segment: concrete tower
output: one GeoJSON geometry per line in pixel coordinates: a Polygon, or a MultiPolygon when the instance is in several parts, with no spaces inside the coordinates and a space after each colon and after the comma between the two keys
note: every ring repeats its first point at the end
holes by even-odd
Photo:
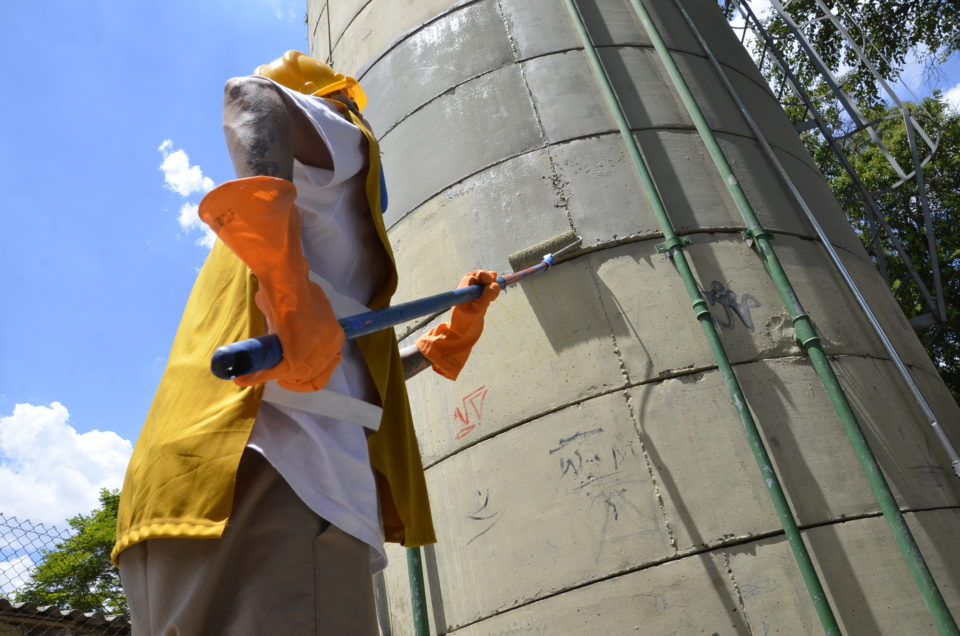
{"type": "MultiPolygon", "coordinates": [[[[380,138],[391,199],[386,218],[401,272],[398,302],[449,289],[471,268],[509,270],[507,255],[573,228],[588,252],[502,295],[489,310],[485,335],[456,383],[426,372],[409,383],[440,543],[426,556],[433,632],[465,634],[807,634],[821,628],[724,383],[673,262],[655,248],[664,237],[590,66],[570,13],[560,0],[309,0],[311,53],[360,79],[371,100],[366,113],[380,138]]],[[[691,239],[686,251],[843,632],[854,634],[927,634],[935,628],[811,363],[795,342],[792,321],[756,253],[741,236],[744,223],[628,0],[579,0],[584,22],[604,61],[677,233],[691,239]]],[[[672,0],[644,0],[774,246],[821,339],[940,589],[956,615],[960,608],[960,479],[813,230],[773,169],[672,0]]],[[[777,103],[712,0],[682,0],[910,369],[949,436],[960,441],[960,413],[777,103]]],[[[397,549],[385,579],[392,634],[411,633],[404,553],[397,549]]],[[[407,343],[437,320],[398,328],[407,343]]]]}

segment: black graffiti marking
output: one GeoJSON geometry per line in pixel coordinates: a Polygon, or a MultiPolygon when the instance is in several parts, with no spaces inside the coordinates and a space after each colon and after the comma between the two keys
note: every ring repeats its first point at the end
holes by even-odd
{"type": "Polygon", "coordinates": [[[625,459],[628,452],[636,458],[636,451],[634,448],[632,443],[629,443],[619,448],[616,445],[612,446],[611,451],[614,462],[614,470],[619,471],[621,461],[625,459]]]}
{"type": "MultiPolygon", "coordinates": [[[[492,513],[485,516],[479,514],[488,506],[489,502],[489,490],[482,494],[483,502],[476,510],[468,514],[468,518],[474,520],[485,520],[496,516],[499,512],[492,513]]],[[[478,490],[478,495],[482,495],[478,490]]]]}
{"type": "Polygon", "coordinates": [[[559,447],[549,450],[549,454],[552,454],[560,450],[570,443],[577,440],[585,438],[592,435],[599,434],[604,432],[602,427],[599,427],[593,430],[584,432],[579,432],[568,438],[563,438],[559,440],[559,447]]]}
{"type": "MultiPolygon", "coordinates": [[[[612,461],[612,469],[609,463],[604,468],[604,459],[609,456],[596,450],[585,448],[573,449],[560,457],[560,479],[565,478],[570,473],[580,484],[573,489],[578,489],[598,479],[618,474],[623,463],[629,455],[636,457],[636,450],[631,442],[623,444],[611,444],[609,457],[612,461]]],[[[578,436],[583,436],[584,434],[578,432],[578,436]]],[[[597,429],[594,433],[603,429],[597,429]]],[[[561,441],[569,441],[574,439],[561,441]]]]}
{"type": "Polygon", "coordinates": [[[750,311],[763,305],[751,294],[747,293],[742,295],[738,301],[736,292],[725,288],[724,284],[718,281],[712,281],[710,292],[700,290],[704,298],[711,306],[718,304],[723,308],[725,316],[723,320],[714,316],[714,322],[723,329],[730,329],[734,327],[734,317],[738,318],[747,329],[754,331],[754,326],[750,311]]]}
{"type": "MultiPolygon", "coordinates": [[[[625,496],[627,492],[627,488],[622,488],[618,490],[613,490],[603,493],[600,497],[605,505],[605,515],[612,515],[614,521],[619,520],[619,511],[617,507],[616,499],[622,499],[627,501],[625,496]]],[[[633,506],[635,510],[637,508],[633,506]]]]}
{"type": "Polygon", "coordinates": [[[575,477],[579,477],[579,473],[583,463],[583,458],[579,451],[575,451],[574,455],[576,458],[576,462],[571,458],[561,458],[560,464],[561,466],[561,478],[565,476],[568,471],[572,470],[575,477]]]}
{"type": "Polygon", "coordinates": [[[478,522],[489,523],[485,528],[468,540],[466,545],[470,545],[474,541],[488,532],[500,520],[501,511],[488,511],[490,496],[489,489],[484,492],[478,491],[476,493],[480,502],[478,507],[467,514],[468,519],[478,522]]]}

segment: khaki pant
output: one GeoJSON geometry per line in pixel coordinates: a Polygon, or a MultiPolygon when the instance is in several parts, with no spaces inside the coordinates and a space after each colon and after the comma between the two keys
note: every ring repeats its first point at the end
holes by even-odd
{"type": "Polygon", "coordinates": [[[369,546],[325,522],[304,504],[260,454],[247,449],[240,464],[233,514],[221,539],[153,539],[131,546],[120,555],[120,574],[131,611],[134,636],[291,635],[377,635],[369,546]]]}

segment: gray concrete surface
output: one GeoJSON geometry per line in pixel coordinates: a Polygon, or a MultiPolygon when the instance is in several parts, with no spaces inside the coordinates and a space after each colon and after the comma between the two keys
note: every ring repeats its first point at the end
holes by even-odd
{"type": "MultiPolygon", "coordinates": [[[[673,264],[655,249],[662,236],[590,71],[563,2],[550,0],[308,0],[312,51],[360,78],[371,100],[367,114],[380,138],[391,203],[386,216],[401,275],[397,302],[449,289],[470,268],[508,270],[508,254],[571,229],[582,235],[587,253],[511,290],[492,305],[483,337],[456,383],[425,373],[408,384],[440,540],[429,568],[432,631],[460,634],[815,633],[819,627],[742,430],[673,264]]],[[[626,0],[578,0],[676,227],[692,240],[688,255],[798,520],[801,524],[845,632],[879,634],[929,633],[929,619],[818,380],[793,339],[793,327],[758,258],[739,236],[744,225],[626,0]]],[[[880,462],[950,605],[960,604],[955,546],[960,534],[960,488],[938,443],[801,212],[766,161],[691,34],[668,2],[646,2],[719,140],[814,322],[880,462]]],[[[684,0],[730,77],[811,206],[951,436],[960,441],[960,412],[868,258],[812,161],[712,0],[684,0]]],[[[385,577],[393,634],[412,634],[403,551],[393,548],[385,577]]],[[[405,344],[445,317],[441,315],[400,326],[405,344]]]]}
{"type": "MultiPolygon", "coordinates": [[[[457,632],[472,636],[484,634],[732,634],[755,633],[804,636],[821,632],[820,625],[793,573],[794,564],[783,538],[770,538],[673,561],[583,587],[483,620],[457,632]]],[[[877,550],[892,550],[882,520],[870,518],[814,530],[808,533],[818,564],[832,576],[828,596],[844,609],[837,615],[844,633],[932,634],[936,632],[914,589],[910,587],[899,563],[877,555],[877,550]]],[[[956,511],[936,511],[907,516],[925,551],[931,555],[933,571],[943,586],[957,595],[959,564],[955,553],[937,553],[935,545],[958,540],[956,511]]]]}
{"type": "Polygon", "coordinates": [[[411,166],[418,166],[420,178],[406,182],[404,187],[394,189],[390,199],[390,215],[403,214],[460,180],[492,165],[542,145],[542,136],[534,112],[525,96],[524,82],[517,66],[509,66],[492,72],[458,87],[419,109],[381,138],[382,158],[385,174],[397,176],[400,181],[411,166]],[[479,120],[487,120],[487,125],[477,126],[479,120]]]}
{"type": "Polygon", "coordinates": [[[362,79],[364,87],[369,86],[370,109],[365,114],[381,134],[388,132],[399,122],[424,104],[426,99],[433,99],[452,88],[494,70],[513,63],[513,51],[506,27],[494,4],[483,2],[465,6],[445,19],[433,22],[416,31],[392,48],[391,52],[366,72],[362,79]],[[417,91],[407,90],[413,80],[417,86],[417,91]]]}

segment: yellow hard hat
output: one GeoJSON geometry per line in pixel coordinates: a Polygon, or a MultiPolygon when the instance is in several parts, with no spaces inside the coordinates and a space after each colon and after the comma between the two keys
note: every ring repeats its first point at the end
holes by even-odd
{"type": "Polygon", "coordinates": [[[356,103],[359,110],[363,110],[367,102],[366,96],[355,78],[337,73],[328,65],[316,59],[294,50],[289,50],[281,57],[267,64],[257,67],[253,74],[269,78],[290,89],[313,96],[325,96],[342,90],[356,103]]]}

